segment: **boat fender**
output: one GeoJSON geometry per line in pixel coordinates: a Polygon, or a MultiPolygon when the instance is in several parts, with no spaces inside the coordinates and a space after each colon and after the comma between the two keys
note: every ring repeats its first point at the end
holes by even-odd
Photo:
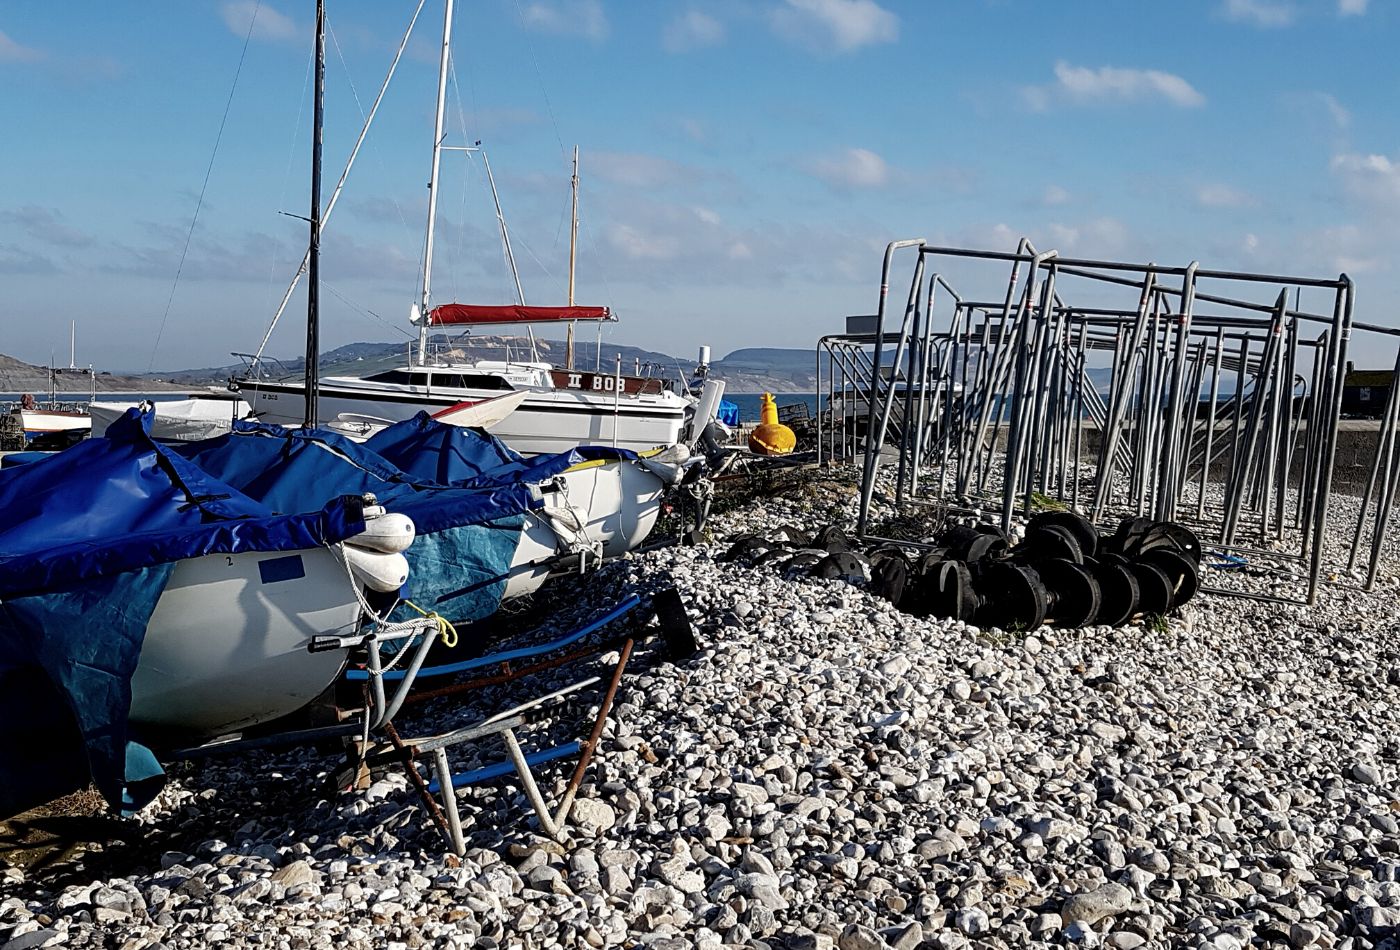
{"type": "Polygon", "coordinates": [[[684,445],[678,444],[656,452],[639,455],[638,464],[668,485],[679,484],[685,473],[685,467],[690,458],[689,450],[684,445]]]}
{"type": "Polygon", "coordinates": [[[363,520],[369,521],[381,518],[386,514],[386,510],[383,506],[371,503],[367,503],[363,509],[362,514],[363,520]]]}
{"type": "Polygon", "coordinates": [[[401,513],[388,513],[372,519],[367,517],[365,530],[345,540],[347,544],[360,548],[387,553],[400,553],[408,549],[413,542],[416,534],[414,523],[408,516],[401,513]]]}
{"type": "Polygon", "coordinates": [[[404,554],[375,551],[346,544],[342,549],[352,576],[358,582],[375,591],[387,593],[398,591],[407,581],[409,570],[408,562],[404,554]]]}

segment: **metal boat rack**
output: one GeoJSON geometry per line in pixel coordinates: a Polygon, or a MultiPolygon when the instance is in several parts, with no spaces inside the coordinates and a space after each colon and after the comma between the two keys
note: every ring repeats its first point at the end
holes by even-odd
{"type": "MultiPolygon", "coordinates": [[[[1071,505],[1096,521],[1129,515],[1181,522],[1195,529],[1209,549],[1228,561],[1305,581],[1307,603],[1315,603],[1321,578],[1348,345],[1354,331],[1397,336],[1396,329],[1353,323],[1354,284],[1347,276],[1312,278],[1175,266],[1066,258],[1022,240],[1014,253],[933,246],[920,239],[891,242],[884,253],[877,313],[848,320],[847,332],[820,339],[817,369],[830,412],[820,414],[819,459],[858,460],[862,468],[858,534],[869,538],[871,500],[882,466],[893,465],[895,507],[923,503],[999,516],[1002,527],[1044,503],[1071,505]],[[1000,278],[1005,294],[981,300],[955,292],[950,272],[961,267],[979,284],[1000,278]],[[897,261],[912,257],[902,315],[888,303],[897,261]]],[[[1392,387],[1366,494],[1380,493],[1372,540],[1371,578],[1400,478],[1400,398],[1392,387]]],[[[1362,545],[1365,510],[1352,547],[1352,565],[1362,545]]]]}
{"type": "MultiPolygon", "coordinates": [[[[402,766],[454,854],[463,855],[467,845],[455,790],[515,775],[545,835],[562,842],[567,820],[640,633],[634,628],[599,642],[591,636],[631,615],[643,602],[635,593],[588,623],[557,639],[436,666],[424,665],[439,634],[436,619],[418,620],[348,637],[322,638],[311,649],[365,648],[365,666],[346,671],[345,681],[360,684],[365,705],[342,723],[245,738],[238,736],[162,754],[164,761],[194,760],[218,755],[339,740],[351,743],[351,776],[392,765],[402,766]],[[604,675],[590,675],[471,724],[442,733],[414,738],[401,738],[391,721],[404,706],[422,700],[508,682],[569,663],[617,651],[588,737],[527,753],[515,731],[546,718],[550,710],[576,694],[604,683],[604,675]],[[453,772],[448,753],[453,747],[499,736],[504,741],[506,760],[465,772],[453,772]],[[577,755],[578,760],[562,797],[553,810],[546,804],[532,770],[540,764],[577,755]],[[393,659],[402,661],[402,669],[385,666],[383,646],[397,643],[403,648],[393,659]],[[499,667],[498,672],[463,681],[460,676],[499,667]],[[425,690],[416,688],[429,680],[448,684],[425,690]]],[[[692,654],[697,645],[679,593],[672,587],[656,592],[650,605],[669,656],[676,658],[692,654]]]]}

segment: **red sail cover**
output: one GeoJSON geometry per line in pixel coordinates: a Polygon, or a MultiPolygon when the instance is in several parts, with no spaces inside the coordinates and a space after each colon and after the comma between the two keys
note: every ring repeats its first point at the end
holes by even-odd
{"type": "Polygon", "coordinates": [[[550,307],[517,305],[489,306],[452,303],[438,306],[430,310],[429,321],[430,326],[459,325],[483,325],[533,323],[549,323],[580,320],[589,321],[600,321],[612,319],[609,308],[576,306],[570,307],[550,307]]]}

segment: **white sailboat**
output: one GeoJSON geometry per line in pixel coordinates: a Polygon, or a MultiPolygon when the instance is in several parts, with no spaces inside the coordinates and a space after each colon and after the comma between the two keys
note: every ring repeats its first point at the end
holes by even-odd
{"type": "MultiPolygon", "coordinates": [[[[669,390],[660,380],[624,376],[620,371],[587,373],[563,370],[541,361],[461,361],[429,350],[431,329],[546,323],[571,327],[578,321],[603,321],[613,319],[607,307],[526,307],[518,278],[516,306],[436,305],[432,291],[434,238],[441,159],[443,151],[481,152],[479,146],[444,145],[444,123],[453,12],[453,0],[446,0],[438,82],[421,291],[410,318],[418,329],[418,345],[407,365],[366,376],[338,375],[321,378],[317,389],[321,419],[347,413],[400,422],[423,410],[432,413],[462,402],[481,400],[512,391],[527,393],[518,408],[496,426],[493,433],[521,454],[559,453],[581,444],[602,444],[639,451],[680,442],[692,412],[693,400],[669,390]]],[[[293,425],[306,415],[306,383],[295,379],[272,380],[257,377],[257,358],[251,375],[239,385],[260,420],[293,425]]],[[[514,264],[498,198],[496,211],[508,257],[514,264]]]]}

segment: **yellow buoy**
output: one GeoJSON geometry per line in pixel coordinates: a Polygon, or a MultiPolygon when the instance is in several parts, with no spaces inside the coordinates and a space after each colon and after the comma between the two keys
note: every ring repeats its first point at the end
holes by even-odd
{"type": "Polygon", "coordinates": [[[760,423],[749,436],[748,446],[755,454],[773,456],[790,454],[795,449],[796,437],[791,428],[778,422],[776,404],[771,394],[763,393],[760,414],[760,423]]]}

